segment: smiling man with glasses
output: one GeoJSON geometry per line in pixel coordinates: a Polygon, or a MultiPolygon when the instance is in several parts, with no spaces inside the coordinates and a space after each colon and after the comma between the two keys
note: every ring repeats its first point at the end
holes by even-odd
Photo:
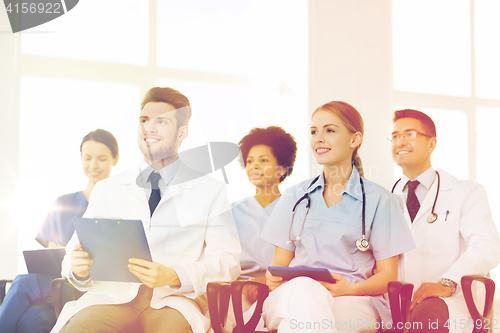
{"type": "Polygon", "coordinates": [[[444,170],[434,170],[431,164],[431,156],[437,144],[435,124],[430,117],[419,111],[406,109],[395,112],[393,132],[388,138],[392,143],[392,155],[395,162],[402,168],[403,174],[393,187],[392,191],[399,196],[408,223],[416,244],[417,248],[404,254],[404,279],[415,286],[411,307],[411,317],[413,332],[470,332],[465,324],[470,319],[460,285],[461,277],[465,275],[485,275],[500,262],[500,239],[492,217],[484,187],[473,181],[465,180],[458,180],[444,170]]]}
{"type": "Polygon", "coordinates": [[[389,136],[388,139],[391,142],[396,142],[403,138],[406,140],[411,140],[416,139],[417,135],[421,135],[429,138],[433,137],[433,136],[418,132],[415,130],[408,130],[403,133],[394,133],[389,136]]]}

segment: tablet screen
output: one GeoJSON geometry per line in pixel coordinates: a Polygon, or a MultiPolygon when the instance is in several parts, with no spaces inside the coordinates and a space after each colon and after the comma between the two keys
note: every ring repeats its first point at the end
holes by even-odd
{"type": "Polygon", "coordinates": [[[289,280],[299,276],[309,277],[313,279],[318,281],[322,281],[331,283],[335,283],[336,281],[328,270],[324,268],[298,267],[269,266],[268,269],[273,276],[281,276],[285,280],[289,280]]]}

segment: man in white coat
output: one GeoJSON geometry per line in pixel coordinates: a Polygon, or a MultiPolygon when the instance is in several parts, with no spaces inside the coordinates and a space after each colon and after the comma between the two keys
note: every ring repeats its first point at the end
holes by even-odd
{"type": "Polygon", "coordinates": [[[206,332],[210,327],[209,321],[204,315],[207,309],[205,292],[207,283],[213,281],[230,281],[236,279],[240,272],[239,262],[240,246],[234,221],[226,195],[226,185],[210,177],[201,175],[188,168],[177,157],[179,146],[188,134],[188,122],[191,115],[191,109],[188,99],[176,90],[169,88],[151,88],[145,96],[141,106],[138,128],[138,145],[144,157],[139,166],[96,184],[84,217],[104,217],[142,220],[153,261],[130,258],[128,268],[143,283],[93,281],[88,269],[92,263],[87,252],[82,251],[76,233],[68,243],[61,273],[78,289],[86,292],[80,299],[66,304],[52,332],[206,332]]]}
{"type": "Polygon", "coordinates": [[[484,187],[473,181],[459,180],[443,170],[434,170],[431,165],[431,155],[437,143],[435,125],[431,118],[420,111],[406,109],[395,112],[393,132],[391,136],[393,160],[402,168],[403,174],[400,180],[393,186],[393,192],[399,195],[407,221],[412,232],[417,248],[404,254],[404,268],[405,280],[415,285],[411,308],[412,332],[469,332],[472,322],[466,323],[470,318],[460,286],[461,277],[465,275],[485,275],[500,262],[500,242],[498,233],[493,220],[484,187]]]}

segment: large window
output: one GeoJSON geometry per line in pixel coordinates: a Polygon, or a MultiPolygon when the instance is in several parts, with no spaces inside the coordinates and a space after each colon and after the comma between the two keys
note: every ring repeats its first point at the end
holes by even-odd
{"type": "MultiPolygon", "coordinates": [[[[427,113],[435,120],[438,134],[438,146],[433,155],[433,165],[448,170],[458,178],[475,180],[485,186],[493,213],[493,217],[500,230],[500,212],[496,203],[500,201],[495,165],[496,160],[495,151],[498,141],[494,126],[500,119],[500,49],[496,32],[500,29],[498,18],[500,3],[494,0],[448,0],[444,1],[419,0],[417,1],[393,1],[394,74],[395,104],[402,107],[419,109],[427,113]]],[[[494,279],[500,283],[500,267],[491,272],[494,279]]]]}
{"type": "MultiPolygon", "coordinates": [[[[260,1],[198,0],[175,1],[171,0],[87,0],[81,2],[66,15],[41,26],[21,33],[20,128],[20,186],[37,198],[19,217],[19,251],[39,247],[34,238],[52,203],[60,195],[85,189],[87,181],[81,169],[79,146],[84,135],[98,127],[109,131],[118,139],[120,157],[112,175],[138,164],[141,158],[136,143],[136,126],[141,98],[148,89],[156,85],[173,87],[185,94],[192,101],[193,113],[188,138],[182,143],[182,151],[214,141],[226,141],[236,143],[254,127],[280,125],[293,135],[299,143],[299,152],[293,175],[282,185],[283,189],[308,176],[307,131],[308,20],[307,1],[260,1]]],[[[236,159],[226,167],[231,201],[253,194],[253,189],[236,159]]],[[[20,274],[26,269],[21,255],[18,264],[20,274]]],[[[221,171],[217,170],[211,175],[223,180],[221,171]]]]}

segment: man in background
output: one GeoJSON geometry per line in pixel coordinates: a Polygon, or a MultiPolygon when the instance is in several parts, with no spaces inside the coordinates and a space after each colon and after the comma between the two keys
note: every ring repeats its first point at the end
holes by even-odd
{"type": "Polygon", "coordinates": [[[500,262],[500,239],[492,217],[484,187],[474,181],[458,180],[444,170],[434,170],[431,164],[431,155],[437,144],[435,124],[430,117],[419,111],[407,109],[395,112],[393,131],[391,136],[393,160],[402,168],[403,174],[400,180],[394,185],[393,190],[401,199],[406,219],[412,232],[417,248],[404,254],[404,267],[405,281],[412,283],[416,287],[412,299],[411,310],[412,332],[465,332],[463,322],[467,323],[470,318],[460,286],[462,275],[485,275],[500,262]]]}

